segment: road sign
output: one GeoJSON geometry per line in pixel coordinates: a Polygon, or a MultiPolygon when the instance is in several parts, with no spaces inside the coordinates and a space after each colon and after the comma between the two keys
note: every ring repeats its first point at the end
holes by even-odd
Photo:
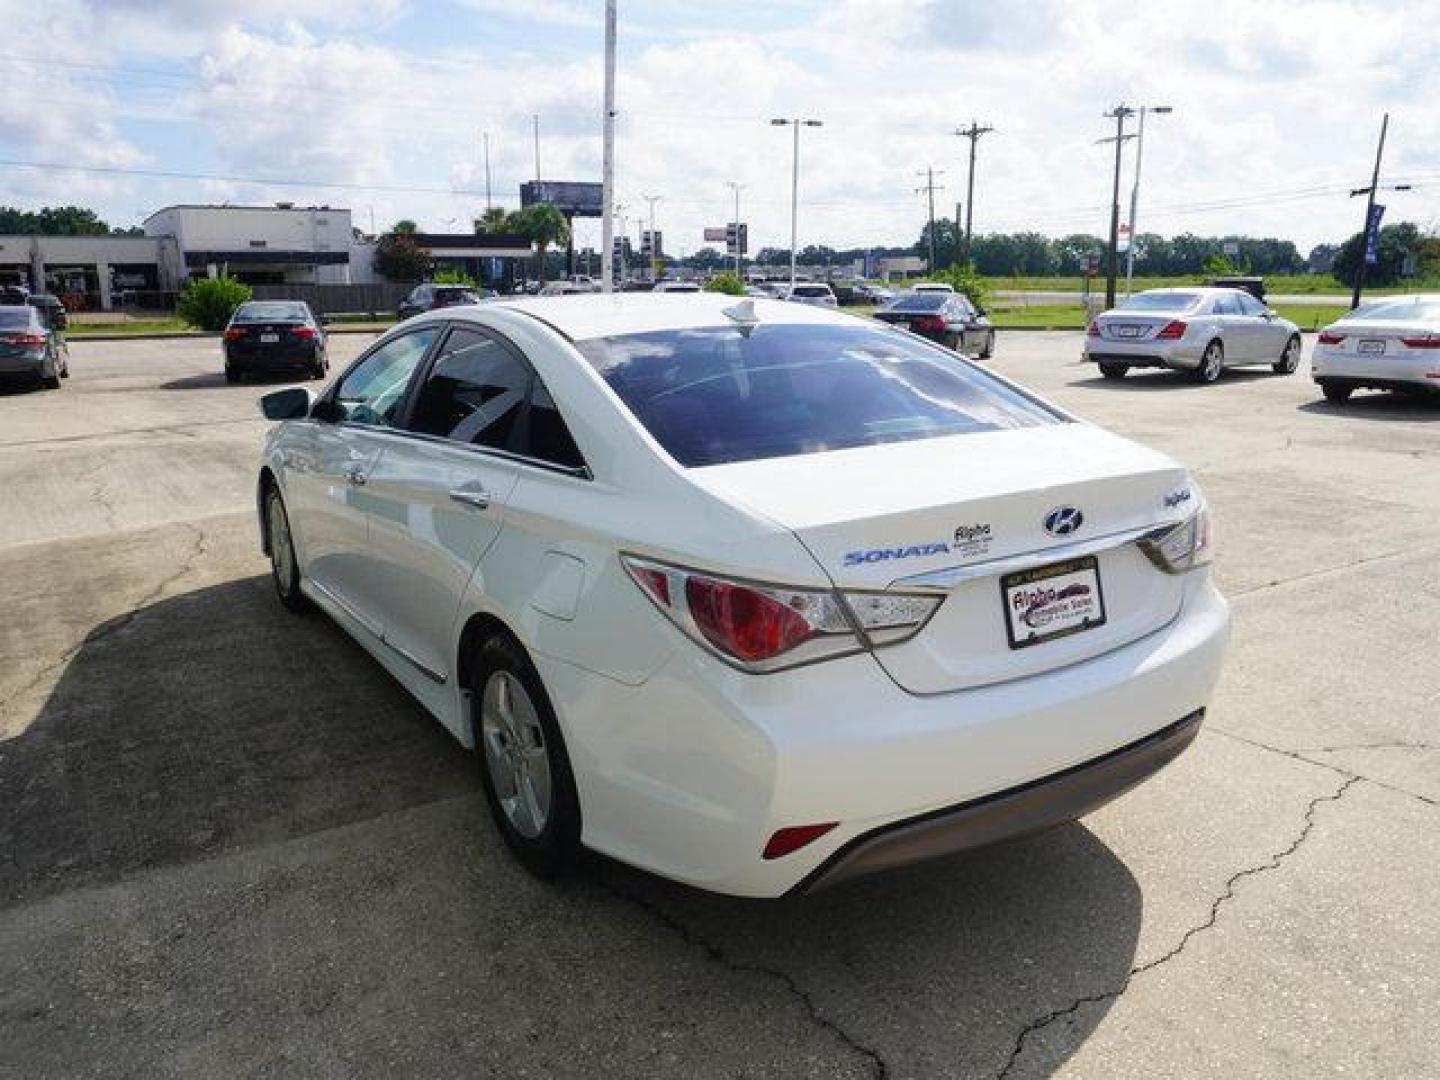
{"type": "Polygon", "coordinates": [[[1240,252],[1240,247],[1238,242],[1231,241],[1227,241],[1222,244],[1222,251],[1225,256],[1237,256],[1240,252]]]}
{"type": "Polygon", "coordinates": [[[1365,245],[1365,262],[1370,265],[1375,265],[1379,262],[1378,246],[1381,223],[1386,207],[1377,203],[1372,205],[1367,223],[1365,245]]]}
{"type": "Polygon", "coordinates": [[[705,227],[703,233],[703,238],[705,242],[713,242],[724,243],[728,241],[728,231],[726,227],[705,227]]]}

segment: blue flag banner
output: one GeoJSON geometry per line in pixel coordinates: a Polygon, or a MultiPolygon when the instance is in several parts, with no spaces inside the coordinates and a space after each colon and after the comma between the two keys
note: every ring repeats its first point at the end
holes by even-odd
{"type": "Polygon", "coordinates": [[[1365,250],[1365,262],[1369,265],[1374,265],[1378,263],[1378,245],[1381,221],[1385,211],[1385,206],[1377,203],[1372,205],[1366,227],[1365,250]]]}

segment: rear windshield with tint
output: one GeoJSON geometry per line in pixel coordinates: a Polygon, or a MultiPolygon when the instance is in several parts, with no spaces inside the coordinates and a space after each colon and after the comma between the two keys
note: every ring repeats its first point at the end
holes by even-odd
{"type": "Polygon", "coordinates": [[[234,318],[238,322],[296,321],[304,321],[308,314],[305,305],[299,303],[281,302],[245,303],[238,309],[234,318]]]}
{"type": "Polygon", "coordinates": [[[1440,298],[1427,298],[1423,298],[1394,301],[1381,301],[1366,305],[1346,316],[1346,321],[1420,321],[1440,323],[1440,298]]]}
{"type": "Polygon", "coordinates": [[[1121,302],[1117,307],[1129,311],[1178,311],[1187,310],[1199,300],[1200,294],[1193,292],[1147,292],[1134,295],[1121,302]]]}
{"type": "Polygon", "coordinates": [[[21,330],[31,328],[34,324],[34,317],[30,308],[11,307],[13,308],[0,308],[0,330],[21,330]]]}
{"type": "Polygon", "coordinates": [[[923,292],[903,296],[897,299],[890,305],[889,310],[909,312],[938,312],[951,298],[951,294],[936,292],[923,292]]]}
{"type": "Polygon", "coordinates": [[[794,290],[796,295],[816,297],[822,297],[831,295],[830,287],[823,285],[797,285],[794,290]]]}
{"type": "Polygon", "coordinates": [[[774,324],[756,326],[747,333],[731,327],[662,331],[582,341],[576,346],[661,446],[682,465],[693,467],[1053,423],[1060,419],[1056,414],[945,350],[882,327],[774,324]]]}
{"type": "Polygon", "coordinates": [[[436,298],[449,303],[479,303],[479,297],[475,292],[467,288],[454,288],[452,289],[436,289],[436,298]]]}

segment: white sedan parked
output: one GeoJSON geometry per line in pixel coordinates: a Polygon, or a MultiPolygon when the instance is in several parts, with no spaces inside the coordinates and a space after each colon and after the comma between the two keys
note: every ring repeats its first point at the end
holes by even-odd
{"type": "Polygon", "coordinates": [[[1368,303],[1320,332],[1311,362],[1312,375],[1329,401],[1345,402],[1354,390],[1363,388],[1440,393],[1440,293],[1386,298],[1368,303]]]}
{"type": "Polygon", "coordinates": [[[300,387],[267,395],[263,409],[274,420],[257,483],[262,535],[285,606],[316,605],[350,633],[465,745],[477,747],[484,790],[500,834],[518,858],[542,875],[563,868],[582,844],[657,873],[727,894],[776,897],[1075,819],[1143,780],[1193,741],[1220,668],[1229,615],[1209,579],[1210,533],[1203,497],[1181,465],[1076,419],[939,346],[872,322],[803,305],[706,294],[658,297],[641,294],[507,302],[423,314],[383,336],[319,397],[300,387]]]}
{"type": "Polygon", "coordinates": [[[1104,378],[1122,379],[1131,367],[1160,367],[1188,371],[1201,383],[1215,382],[1226,368],[1257,364],[1269,365],[1278,374],[1292,374],[1298,366],[1302,350],[1299,328],[1244,291],[1230,288],[1199,287],[1154,289],[1135,294],[1089,323],[1082,358],[1097,363],[1104,378]]]}

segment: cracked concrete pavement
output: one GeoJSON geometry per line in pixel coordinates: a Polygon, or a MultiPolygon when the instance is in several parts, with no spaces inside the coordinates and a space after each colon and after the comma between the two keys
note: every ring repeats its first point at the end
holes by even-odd
{"type": "MultiPolygon", "coordinates": [[[[0,1077],[386,1075],[824,1077],[1433,1076],[1440,1045],[1429,1015],[1440,1001],[1440,868],[1434,858],[1440,802],[1439,576],[1440,407],[1366,394],[1342,409],[1323,404],[1305,375],[1240,374],[1204,389],[1163,373],[1106,384],[1076,362],[1078,334],[1006,334],[994,365],[1082,414],[1194,465],[1218,515],[1220,585],[1234,600],[1235,642],[1205,730],[1194,748],[1152,782],[1074,827],[799,900],[757,904],[695,893],[596,857],[574,880],[543,886],[515,868],[490,830],[470,760],[354,645],[321,618],[290,618],[273,602],[250,510],[261,387],[224,385],[214,342],[74,343],[74,376],[61,392],[0,395],[0,842],[0,1077]]],[[[335,360],[354,354],[364,339],[334,339],[335,360]]]]}

